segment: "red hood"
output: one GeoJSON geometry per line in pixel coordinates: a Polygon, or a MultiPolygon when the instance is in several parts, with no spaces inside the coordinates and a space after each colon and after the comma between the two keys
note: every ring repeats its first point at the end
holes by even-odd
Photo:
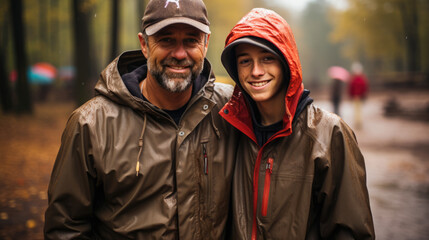
{"type": "MultiPolygon", "coordinates": [[[[302,82],[302,71],[297,48],[291,28],[285,20],[276,13],[270,10],[260,8],[256,8],[243,17],[230,32],[225,41],[225,47],[240,38],[247,36],[252,36],[262,38],[267,40],[274,44],[282,53],[290,69],[290,81],[285,99],[286,113],[283,119],[283,124],[284,128],[280,134],[276,134],[274,137],[289,135],[292,131],[292,122],[298,102],[304,88],[302,82]]],[[[245,100],[240,88],[236,86],[233,96],[229,102],[223,108],[220,113],[225,119],[248,136],[255,140],[253,132],[252,122],[249,113],[245,104],[245,100]]]]}

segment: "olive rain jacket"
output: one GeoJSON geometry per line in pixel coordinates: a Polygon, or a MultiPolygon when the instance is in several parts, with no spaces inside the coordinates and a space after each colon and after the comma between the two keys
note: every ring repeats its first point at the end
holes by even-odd
{"type": "MultiPolygon", "coordinates": [[[[224,107],[220,113],[225,119],[242,133],[237,152],[237,159],[233,181],[233,212],[232,239],[286,239],[290,240],[317,239],[374,239],[374,230],[367,189],[364,159],[358,147],[354,133],[338,116],[327,112],[312,104],[307,95],[307,90],[303,95],[302,73],[296,45],[291,30],[285,20],[272,11],[264,9],[254,9],[231,30],[226,40],[226,46],[243,36],[252,36],[262,38],[271,42],[282,52],[290,69],[290,81],[285,99],[286,113],[283,119],[283,129],[275,134],[262,146],[258,146],[253,129],[251,115],[246,104],[250,104],[246,95],[240,88],[238,79],[233,79],[238,83],[230,100],[224,107]]],[[[238,76],[230,71],[230,76],[238,76]]]]}
{"type": "MultiPolygon", "coordinates": [[[[237,141],[233,134],[233,128],[218,115],[219,110],[227,101],[232,94],[233,86],[216,83],[209,62],[205,60],[204,69],[194,86],[194,93],[178,125],[163,111],[146,101],[131,94],[121,79],[121,75],[147,62],[139,50],[125,53],[111,63],[103,72],[95,88],[98,95],[72,113],[62,137],[62,143],[54,167],[49,187],[49,206],[46,212],[45,239],[191,239],[223,239],[228,213],[233,169],[235,162],[235,149],[234,145],[237,141]]],[[[134,87],[139,88],[137,79],[134,87]]]]}

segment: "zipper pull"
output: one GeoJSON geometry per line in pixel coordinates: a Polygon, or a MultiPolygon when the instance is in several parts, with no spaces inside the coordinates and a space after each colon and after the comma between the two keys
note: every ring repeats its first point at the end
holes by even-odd
{"type": "Polygon", "coordinates": [[[139,174],[140,165],[138,161],[137,160],[136,169],[136,176],[140,175],[139,174]]]}
{"type": "Polygon", "coordinates": [[[204,144],[203,145],[203,151],[204,167],[204,174],[207,175],[208,175],[208,160],[206,148],[204,144]]]}
{"type": "Polygon", "coordinates": [[[264,186],[263,195],[262,194],[261,213],[263,217],[267,217],[267,213],[269,201],[269,196],[270,190],[271,178],[273,166],[273,158],[268,158],[266,162],[266,169],[264,186]]]}
{"type": "Polygon", "coordinates": [[[266,165],[266,171],[271,174],[272,174],[273,162],[273,158],[268,158],[266,165]]]}

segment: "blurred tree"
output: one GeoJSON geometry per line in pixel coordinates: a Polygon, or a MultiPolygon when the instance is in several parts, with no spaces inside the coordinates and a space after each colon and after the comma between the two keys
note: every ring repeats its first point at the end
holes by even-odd
{"type": "Polygon", "coordinates": [[[419,29],[419,15],[417,9],[417,0],[391,0],[391,4],[397,9],[400,14],[403,28],[405,36],[405,42],[407,57],[407,63],[408,71],[412,72],[416,72],[420,70],[420,45],[418,29],[419,29]]]}
{"type": "Polygon", "coordinates": [[[220,56],[223,50],[226,38],[230,31],[239,20],[253,8],[258,7],[270,8],[274,10],[289,21],[289,13],[283,8],[269,1],[263,0],[238,0],[234,1],[226,0],[209,1],[205,1],[208,12],[211,33],[207,57],[210,61],[214,72],[219,79],[225,77],[227,82],[233,83],[233,81],[227,77],[228,75],[221,63],[220,56]]]}
{"type": "Polygon", "coordinates": [[[27,48],[28,64],[32,65],[38,62],[48,62],[58,67],[72,64],[72,30],[71,5],[70,1],[46,0],[24,0],[24,12],[25,30],[29,37],[26,44],[27,48]]]}
{"type": "MultiPolygon", "coordinates": [[[[140,18],[140,21],[143,16],[145,10],[146,2],[147,1],[141,0],[136,0],[136,5],[137,5],[136,9],[136,13],[139,20],[140,18]]],[[[137,31],[140,32],[141,30],[141,22],[139,22],[137,31]]]]}
{"type": "Polygon", "coordinates": [[[0,46],[0,100],[2,107],[3,112],[8,113],[12,112],[13,110],[13,105],[12,98],[11,89],[8,76],[6,69],[6,62],[5,64],[6,54],[1,44],[0,46]]]}
{"type": "Polygon", "coordinates": [[[25,37],[24,24],[22,16],[22,0],[10,0],[11,11],[12,15],[13,31],[13,38],[15,53],[15,59],[17,71],[16,92],[17,100],[16,109],[18,113],[32,113],[33,108],[31,100],[31,95],[27,78],[27,60],[25,44],[25,37]]]}
{"type": "Polygon", "coordinates": [[[91,40],[90,27],[91,11],[93,8],[96,0],[72,0],[74,39],[74,64],[76,69],[76,73],[74,83],[75,101],[78,106],[82,104],[92,97],[92,84],[95,80],[93,74],[95,64],[93,61],[93,54],[91,44],[92,44],[91,40]]]}
{"type": "Polygon", "coordinates": [[[110,31],[111,37],[110,58],[111,60],[115,59],[118,53],[118,36],[119,32],[118,28],[119,24],[119,15],[120,11],[119,9],[120,5],[119,0],[111,0],[111,13],[112,11],[111,18],[111,33],[110,31]]]}
{"type": "Polygon", "coordinates": [[[5,4],[0,7],[0,17],[1,15],[0,24],[0,82],[0,104],[1,102],[3,112],[8,113],[13,111],[13,104],[12,93],[8,75],[7,70],[6,62],[7,56],[6,52],[8,31],[8,23],[9,25],[8,19],[9,17],[7,8],[9,8],[7,1],[5,4]]]}
{"type": "Polygon", "coordinates": [[[252,6],[252,2],[245,0],[238,0],[234,1],[228,0],[218,0],[216,1],[205,1],[206,6],[208,11],[208,16],[210,23],[210,28],[211,32],[207,57],[212,64],[213,70],[217,76],[228,76],[220,61],[220,56],[223,50],[226,38],[230,31],[233,27],[245,14],[251,10],[252,6]]]}
{"type": "Polygon", "coordinates": [[[132,1],[127,1],[127,4],[121,4],[121,11],[120,15],[121,15],[119,36],[120,36],[121,47],[120,52],[127,51],[134,49],[140,49],[139,41],[137,35],[140,31],[141,19],[144,13],[145,7],[145,1],[139,0],[132,1]]]}
{"type": "Polygon", "coordinates": [[[266,8],[267,6],[267,4],[265,0],[252,0],[252,8],[266,8]]]}
{"type": "Polygon", "coordinates": [[[418,72],[422,70],[422,57],[427,59],[429,56],[422,56],[420,50],[425,37],[424,33],[428,31],[426,23],[419,20],[427,14],[427,0],[348,0],[348,9],[338,14],[335,27],[332,36],[333,41],[344,43],[344,53],[352,60],[368,58],[378,71],[399,71],[418,72]]]}
{"type": "Polygon", "coordinates": [[[421,46],[420,44],[421,52],[421,62],[422,70],[425,74],[426,76],[426,82],[429,83],[429,32],[429,28],[427,23],[429,22],[429,1],[425,0],[421,0],[419,4],[420,19],[419,20],[420,22],[419,31],[421,46]]]}
{"type": "Polygon", "coordinates": [[[51,43],[50,33],[51,31],[50,27],[52,22],[50,4],[49,0],[38,0],[34,1],[27,0],[23,0],[24,24],[25,30],[29,37],[26,44],[27,48],[28,64],[31,65],[37,62],[44,61],[52,62],[51,43]]]}
{"type": "Polygon", "coordinates": [[[48,36],[49,41],[48,39],[49,44],[50,54],[49,58],[51,63],[53,63],[58,66],[59,59],[58,59],[56,52],[58,52],[59,40],[59,16],[60,12],[59,5],[59,1],[55,0],[49,0],[49,10],[50,16],[48,36]]]}
{"type": "Polygon", "coordinates": [[[300,20],[300,35],[298,40],[302,65],[304,70],[304,77],[311,86],[316,87],[327,80],[326,72],[329,67],[335,65],[344,66],[344,61],[340,56],[340,52],[338,44],[330,43],[329,35],[333,28],[329,18],[330,14],[333,10],[326,0],[317,0],[309,3],[303,11],[300,20]]]}
{"type": "Polygon", "coordinates": [[[39,30],[38,34],[39,34],[38,38],[41,46],[46,46],[39,49],[39,53],[40,61],[49,61],[50,53],[50,43],[49,34],[51,19],[49,19],[50,15],[50,5],[47,0],[40,0],[36,1],[38,4],[37,8],[39,11],[38,24],[39,24],[38,28],[39,30]]]}

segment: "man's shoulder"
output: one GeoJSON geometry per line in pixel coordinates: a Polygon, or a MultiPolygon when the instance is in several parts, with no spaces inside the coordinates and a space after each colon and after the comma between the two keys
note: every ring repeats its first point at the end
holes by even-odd
{"type": "Polygon", "coordinates": [[[101,117],[105,117],[108,115],[114,114],[120,109],[120,105],[101,95],[97,95],[73,111],[70,118],[82,124],[94,124],[99,121],[101,117]]]}
{"type": "Polygon", "coordinates": [[[311,135],[317,136],[317,138],[323,138],[322,135],[328,138],[325,140],[331,139],[331,135],[335,132],[353,132],[348,125],[341,117],[318,106],[312,103],[307,106],[305,113],[300,116],[300,125],[303,130],[311,135]]]}
{"type": "Polygon", "coordinates": [[[307,106],[305,112],[307,113],[302,117],[304,117],[306,124],[307,125],[311,128],[318,127],[318,126],[329,127],[331,128],[341,124],[342,120],[339,116],[320,107],[313,103],[312,103],[307,106]]]}
{"type": "Polygon", "coordinates": [[[214,91],[215,95],[216,95],[222,99],[224,99],[229,100],[229,99],[232,95],[234,87],[232,85],[224,83],[219,82],[215,82],[214,85],[214,91]]]}

